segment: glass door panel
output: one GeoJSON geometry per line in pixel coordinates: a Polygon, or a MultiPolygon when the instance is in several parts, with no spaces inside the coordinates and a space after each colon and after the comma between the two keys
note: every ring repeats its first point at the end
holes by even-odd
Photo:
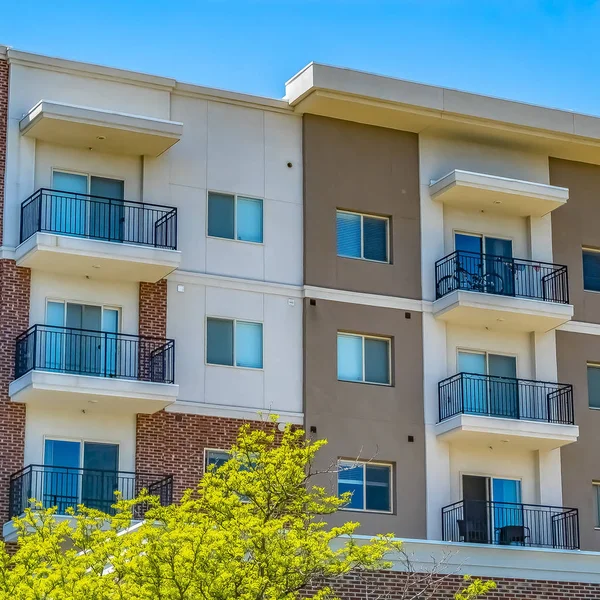
{"type": "Polygon", "coordinates": [[[106,376],[113,377],[117,376],[118,372],[119,348],[117,334],[119,330],[119,311],[115,309],[104,308],[102,316],[102,331],[106,333],[103,340],[104,347],[103,352],[103,357],[106,376]]]}
{"type": "Polygon", "coordinates": [[[481,543],[488,543],[490,538],[489,534],[490,532],[489,505],[487,501],[489,496],[489,479],[485,477],[467,475],[463,475],[462,478],[464,513],[463,523],[458,522],[459,532],[466,542],[481,543]]]}
{"type": "Polygon", "coordinates": [[[486,284],[489,289],[489,293],[495,293],[512,296],[515,294],[515,266],[512,251],[512,240],[489,237],[485,238],[486,270],[486,284]]]}
{"type": "Polygon", "coordinates": [[[49,230],[70,235],[86,235],[86,226],[88,218],[86,201],[84,196],[88,193],[88,177],[85,175],[54,171],[52,185],[53,189],[63,193],[53,194],[50,199],[51,206],[43,211],[42,218],[50,221],[50,223],[42,223],[42,226],[49,230]]]}
{"type": "Polygon", "coordinates": [[[118,472],[119,448],[116,444],[85,442],[84,447],[83,463],[84,473],[82,481],[82,503],[88,507],[107,512],[111,512],[111,507],[115,501],[114,493],[118,488],[118,472]]]}
{"type": "Polygon", "coordinates": [[[516,381],[516,357],[500,355],[488,354],[488,374],[491,376],[502,377],[502,380],[498,380],[490,379],[489,386],[490,410],[490,414],[496,416],[510,418],[519,418],[519,394],[518,385],[516,381]]]}
{"type": "Polygon", "coordinates": [[[89,230],[92,237],[114,241],[123,241],[125,221],[124,214],[124,181],[92,176],[90,182],[91,205],[89,219],[89,230]]]}
{"type": "Polygon", "coordinates": [[[465,413],[483,414],[487,414],[488,410],[488,388],[486,374],[486,357],[484,353],[466,352],[458,352],[458,372],[469,374],[462,379],[462,393],[465,413]]]}
{"type": "Polygon", "coordinates": [[[66,313],[66,327],[81,331],[68,332],[66,348],[66,366],[68,371],[88,375],[97,375],[102,373],[102,335],[101,331],[102,321],[102,307],[96,306],[68,303],[66,313]]]}
{"type": "MultiPolygon", "coordinates": [[[[44,507],[48,508],[56,506],[59,514],[65,514],[68,508],[75,508],[79,502],[80,473],[79,468],[81,447],[80,442],[46,439],[44,449],[43,492],[41,498],[44,507]]],[[[39,498],[38,490],[32,490],[31,496],[39,498]]]]}
{"type": "Polygon", "coordinates": [[[483,275],[482,252],[482,238],[479,236],[455,233],[455,250],[463,252],[459,256],[457,262],[457,275],[459,279],[460,288],[468,290],[477,289],[483,275]]]}
{"type": "MultiPolygon", "coordinates": [[[[43,352],[40,362],[46,369],[54,371],[64,371],[65,341],[65,333],[63,329],[56,329],[52,327],[43,330],[43,338],[40,345],[40,352],[43,352]]],[[[46,324],[62,328],[65,322],[65,304],[62,302],[50,302],[47,303],[46,312],[46,324]]]]}
{"type": "Polygon", "coordinates": [[[497,543],[509,545],[514,544],[524,545],[527,537],[527,533],[526,529],[523,525],[523,509],[521,503],[521,482],[517,480],[494,478],[492,480],[492,488],[494,529],[497,543]]]}

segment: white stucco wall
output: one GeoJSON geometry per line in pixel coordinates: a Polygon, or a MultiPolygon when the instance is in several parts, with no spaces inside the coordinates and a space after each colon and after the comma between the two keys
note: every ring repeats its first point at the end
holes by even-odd
{"type": "Polygon", "coordinates": [[[179,280],[173,277],[168,286],[168,336],[176,339],[177,381],[180,387],[178,405],[187,405],[191,411],[202,411],[202,405],[220,405],[230,410],[296,413],[302,413],[302,304],[299,298],[286,295],[207,286],[201,281],[195,282],[189,277],[179,280]],[[251,369],[205,364],[205,328],[207,316],[255,321],[263,323],[263,343],[264,359],[263,369],[251,369]],[[184,286],[184,292],[176,291],[179,284],[184,286]]]}
{"type": "Polygon", "coordinates": [[[525,379],[534,378],[532,338],[530,333],[507,332],[497,331],[492,332],[477,328],[472,328],[453,325],[447,325],[447,377],[458,372],[457,360],[459,350],[466,350],[486,352],[516,357],[517,377],[525,379]]]}
{"type": "Polygon", "coordinates": [[[61,300],[84,304],[107,305],[121,308],[121,332],[131,334],[137,334],[139,326],[138,306],[139,302],[139,290],[137,282],[121,282],[89,279],[52,274],[32,269],[31,284],[30,309],[30,325],[46,323],[46,300],[61,300]]]}
{"type": "Polygon", "coordinates": [[[123,471],[135,471],[135,438],[136,416],[123,414],[115,415],[102,413],[95,405],[90,405],[90,410],[83,411],[78,409],[58,411],[52,408],[28,407],[25,434],[25,465],[32,464],[43,464],[44,440],[48,438],[82,441],[88,441],[114,443],[119,445],[119,469],[123,471]]]}

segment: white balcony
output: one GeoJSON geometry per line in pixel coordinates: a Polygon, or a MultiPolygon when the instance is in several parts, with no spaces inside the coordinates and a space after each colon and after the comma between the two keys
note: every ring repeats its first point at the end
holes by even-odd
{"type": "Polygon", "coordinates": [[[455,170],[429,185],[430,195],[433,200],[451,206],[477,211],[484,210],[491,215],[501,214],[525,217],[541,217],[566,204],[569,196],[569,189],[561,187],[460,170],[455,170]]]}
{"type": "Polygon", "coordinates": [[[21,135],[61,145],[95,150],[100,152],[135,155],[158,156],[167,150],[180,139],[183,131],[183,123],[92,108],[45,100],[41,100],[19,121],[21,135]]]}

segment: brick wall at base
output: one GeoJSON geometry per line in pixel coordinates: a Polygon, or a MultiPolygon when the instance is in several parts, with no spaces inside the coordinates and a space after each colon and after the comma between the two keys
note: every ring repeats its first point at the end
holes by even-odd
{"type": "Polygon", "coordinates": [[[25,420],[26,410],[25,405],[12,403],[8,395],[9,385],[14,378],[15,338],[29,327],[30,282],[30,270],[18,267],[13,260],[0,260],[0,457],[0,524],[8,521],[9,479],[11,474],[23,468],[24,453],[25,420]]]}
{"type": "MultiPolygon", "coordinates": [[[[565,582],[503,578],[491,578],[496,582],[497,588],[483,597],[488,600],[600,600],[600,584],[565,582]]],[[[395,600],[412,598],[419,591],[423,589],[421,585],[407,590],[411,593],[404,595],[407,573],[395,571],[389,571],[347,577],[335,584],[334,588],[341,600],[369,600],[376,598],[395,600]]],[[[445,579],[431,595],[426,594],[421,598],[435,600],[453,600],[455,593],[465,586],[460,575],[451,575],[445,579]]],[[[307,589],[302,595],[307,598],[311,598],[311,591],[307,589]]]]}
{"type": "Polygon", "coordinates": [[[204,452],[206,448],[213,449],[228,450],[236,440],[239,429],[245,422],[249,422],[259,428],[272,428],[273,424],[257,421],[245,421],[237,419],[188,414],[170,413],[161,411],[152,415],[137,415],[136,448],[136,471],[174,476],[174,498],[178,500],[186,489],[195,488],[204,473],[204,452]]]}

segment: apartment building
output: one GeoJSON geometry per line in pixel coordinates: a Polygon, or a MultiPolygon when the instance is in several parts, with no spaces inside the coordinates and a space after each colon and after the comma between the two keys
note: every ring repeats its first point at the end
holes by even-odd
{"type": "Polygon", "coordinates": [[[169,503],[200,478],[206,465],[224,459],[242,421],[264,427],[267,412],[330,441],[319,457],[322,466],[338,463],[340,472],[321,478],[334,491],[353,491],[352,503],[331,521],[360,520],[362,535],[391,531],[410,542],[417,556],[456,552],[456,565],[478,575],[528,579],[539,598],[549,597],[555,581],[571,581],[571,593],[600,594],[600,467],[596,458],[600,395],[600,239],[594,219],[600,182],[600,119],[311,63],[286,83],[285,99],[263,98],[2,48],[0,52],[0,187],[2,245],[0,292],[0,506],[5,540],[16,540],[10,517],[20,513],[32,495],[63,510],[80,502],[108,509],[115,488],[130,496],[146,486],[169,503]]]}

